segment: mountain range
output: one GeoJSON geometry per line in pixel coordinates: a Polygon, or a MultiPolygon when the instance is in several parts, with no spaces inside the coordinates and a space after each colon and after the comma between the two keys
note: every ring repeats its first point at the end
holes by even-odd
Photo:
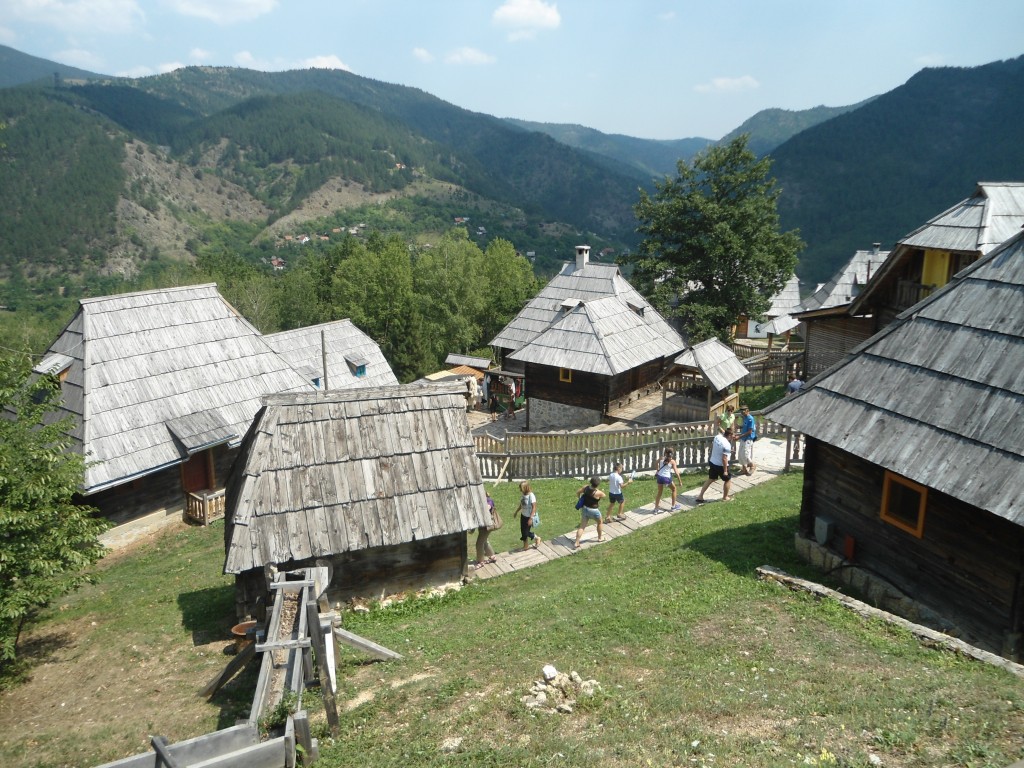
{"type": "MultiPolygon", "coordinates": [[[[366,224],[426,242],[459,217],[479,239],[502,236],[533,256],[538,273],[551,272],[583,238],[606,256],[636,244],[633,208],[639,192],[715,141],[698,137],[663,142],[606,134],[581,126],[533,123],[470,112],[417,89],[377,81],[334,69],[268,73],[226,67],[189,67],[153,77],[123,80],[71,68],[0,46],[0,142],[0,204],[6,212],[0,231],[0,275],[10,280],[40,281],[64,274],[132,274],[168,259],[185,259],[202,247],[219,246],[264,259],[292,235],[321,233],[312,244],[366,224]]],[[[751,149],[774,158],[773,172],[782,190],[779,206],[784,229],[799,228],[807,246],[797,269],[807,293],[858,250],[878,241],[886,246],[973,191],[976,181],[1024,180],[1024,145],[1018,140],[1024,108],[1024,57],[977,67],[924,69],[900,87],[856,105],[800,111],[768,110],[757,114],[726,137],[748,132],[751,149]]]]}

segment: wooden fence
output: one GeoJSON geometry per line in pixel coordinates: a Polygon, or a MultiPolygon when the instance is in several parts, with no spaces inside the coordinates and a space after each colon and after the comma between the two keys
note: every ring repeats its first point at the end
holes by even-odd
{"type": "Polygon", "coordinates": [[[803,352],[786,352],[772,351],[743,361],[749,373],[740,380],[737,385],[739,389],[747,389],[781,385],[785,384],[790,380],[794,367],[798,369],[803,366],[803,352]]]}
{"type": "MultiPolygon", "coordinates": [[[[675,451],[677,463],[682,468],[706,467],[717,426],[711,421],[662,425],[652,427],[596,432],[550,433],[509,433],[503,438],[484,435],[475,437],[477,455],[483,477],[489,479],[505,478],[576,477],[607,476],[617,463],[622,463],[625,472],[653,470],[667,447],[675,451]]],[[[769,420],[759,419],[759,436],[786,440],[788,433],[786,428],[769,420]]],[[[790,440],[791,449],[786,461],[799,459],[802,442],[797,437],[790,440]]]]}

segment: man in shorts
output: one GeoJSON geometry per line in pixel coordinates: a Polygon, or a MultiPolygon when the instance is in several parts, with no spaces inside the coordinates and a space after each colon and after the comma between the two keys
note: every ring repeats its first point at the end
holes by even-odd
{"type": "Polygon", "coordinates": [[[741,408],[741,419],[740,432],[737,439],[739,448],[739,464],[746,475],[751,475],[755,468],[754,459],[754,441],[757,440],[756,422],[748,406],[744,405],[741,408]]]}
{"type": "Polygon", "coordinates": [[[732,497],[729,494],[731,483],[731,477],[729,473],[729,465],[731,449],[731,430],[727,429],[714,437],[709,464],[709,476],[703,485],[696,499],[697,504],[705,503],[704,492],[718,479],[723,479],[723,501],[731,501],[732,497]]]}

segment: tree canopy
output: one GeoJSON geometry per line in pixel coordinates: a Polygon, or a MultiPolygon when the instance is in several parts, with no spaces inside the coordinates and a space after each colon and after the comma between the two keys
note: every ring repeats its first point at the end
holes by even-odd
{"type": "Polygon", "coordinates": [[[802,244],[797,231],[780,232],[777,204],[779,192],[770,173],[771,161],[767,158],[758,159],[748,147],[745,133],[727,144],[711,147],[695,156],[692,162],[678,161],[676,177],[659,182],[652,196],[642,190],[635,210],[643,239],[636,253],[626,258],[635,265],[632,281],[665,316],[679,317],[690,340],[697,341],[714,336],[727,341],[731,327],[741,316],[758,317],[770,307],[770,300],[793,274],[802,244]]]}
{"type": "Polygon", "coordinates": [[[93,515],[94,509],[71,502],[81,483],[84,466],[82,457],[70,450],[69,422],[52,418],[60,391],[58,381],[52,376],[33,377],[26,356],[0,358],[0,407],[8,412],[0,420],[0,669],[16,659],[18,639],[25,622],[51,601],[75,588],[87,578],[82,569],[102,557],[103,547],[97,537],[106,523],[93,515]]]}

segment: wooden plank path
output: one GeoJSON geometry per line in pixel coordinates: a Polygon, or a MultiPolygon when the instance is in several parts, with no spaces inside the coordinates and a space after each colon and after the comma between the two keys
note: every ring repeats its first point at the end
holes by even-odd
{"type": "MultiPolygon", "coordinates": [[[[678,494],[677,499],[682,508],[673,512],[666,508],[671,501],[663,498],[661,511],[655,511],[652,503],[623,512],[626,520],[604,524],[604,540],[597,542],[596,526],[592,524],[585,529],[579,550],[574,550],[575,528],[564,534],[547,539],[536,549],[507,551],[496,554],[496,562],[470,571],[471,578],[486,579],[513,573],[591,548],[659,522],[673,515],[689,513],[697,507],[696,498],[700,487],[678,494]]],[[[734,495],[778,476],[783,472],[785,464],[786,440],[764,438],[757,441],[755,447],[756,470],[749,476],[734,473],[731,491],[734,495]]],[[[722,483],[717,481],[708,491],[705,497],[708,503],[720,504],[722,483]]]]}

